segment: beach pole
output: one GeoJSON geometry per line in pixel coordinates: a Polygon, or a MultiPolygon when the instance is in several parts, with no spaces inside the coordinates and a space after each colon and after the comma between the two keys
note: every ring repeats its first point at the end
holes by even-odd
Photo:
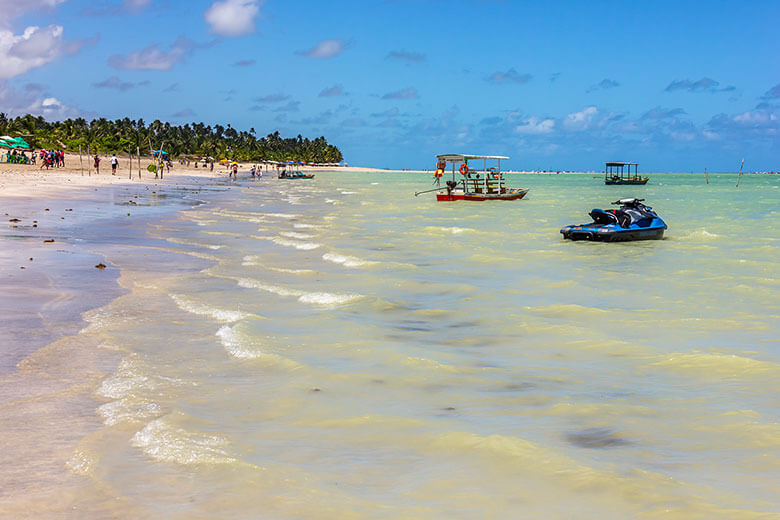
{"type": "MultiPolygon", "coordinates": [[[[87,152],[88,160],[89,162],[90,154],[90,149],[88,144],[87,148],[87,152]]],[[[91,176],[91,167],[88,167],[88,176],[91,176]]]]}
{"type": "Polygon", "coordinates": [[[129,151],[128,155],[129,159],[129,179],[132,180],[132,155],[129,151]]]}
{"type": "Polygon", "coordinates": [[[141,178],[141,170],[140,151],[140,147],[137,147],[138,168],[138,174],[140,180],[141,178]]]}
{"type": "Polygon", "coordinates": [[[83,170],[82,151],[82,147],[83,146],[79,145],[79,152],[80,164],[80,168],[81,176],[83,176],[83,170]]]}
{"type": "Polygon", "coordinates": [[[707,168],[705,166],[705,175],[707,185],[709,183],[708,178],[707,168]]]}
{"type": "Polygon", "coordinates": [[[743,157],[739,172],[738,176],[738,180],[736,186],[737,187],[739,187],[739,183],[741,178],[742,171],[744,163],[744,159],[743,157]]]}

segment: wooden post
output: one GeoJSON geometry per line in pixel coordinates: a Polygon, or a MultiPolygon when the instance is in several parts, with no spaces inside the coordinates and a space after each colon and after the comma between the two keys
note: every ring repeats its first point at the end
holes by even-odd
{"type": "Polygon", "coordinates": [[[79,152],[80,164],[80,168],[81,176],[83,176],[83,170],[82,151],[82,147],[83,146],[79,145],[79,152]]]}
{"type": "Polygon", "coordinates": [[[129,179],[133,180],[132,179],[132,154],[130,153],[128,153],[129,161],[129,179]]]}
{"type": "Polygon", "coordinates": [[[140,147],[137,147],[138,168],[138,174],[140,180],[141,178],[141,170],[140,151],[140,147]]]}
{"type": "MultiPolygon", "coordinates": [[[[91,157],[90,152],[90,148],[88,144],[87,149],[88,163],[88,165],[91,157]]],[[[91,176],[91,167],[88,166],[88,176],[91,176]]]]}
{"type": "Polygon", "coordinates": [[[741,164],[738,176],[738,180],[736,186],[737,187],[739,187],[739,183],[741,178],[742,171],[744,163],[744,159],[743,157],[741,164]]]}

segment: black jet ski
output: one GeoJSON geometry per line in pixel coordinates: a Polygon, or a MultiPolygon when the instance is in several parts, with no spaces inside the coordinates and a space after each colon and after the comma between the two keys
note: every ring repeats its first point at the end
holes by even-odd
{"type": "Polygon", "coordinates": [[[560,231],[564,239],[579,240],[601,241],[608,242],[661,239],[668,225],[649,207],[642,204],[645,199],[627,198],[611,203],[621,208],[608,210],[594,209],[589,213],[594,222],[587,224],[565,226],[560,231]]]}

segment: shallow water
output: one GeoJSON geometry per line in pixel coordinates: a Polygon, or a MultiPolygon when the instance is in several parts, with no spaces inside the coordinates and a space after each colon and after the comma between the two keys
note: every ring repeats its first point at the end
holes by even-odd
{"type": "Polygon", "coordinates": [[[780,479],[780,266],[780,177],[744,175],[737,190],[734,175],[703,176],[658,174],[644,187],[607,186],[591,175],[509,176],[512,185],[532,188],[524,201],[491,203],[436,203],[432,194],[412,196],[431,181],[423,175],[318,173],[314,181],[245,180],[229,192],[207,194],[208,204],[181,212],[148,226],[148,247],[133,256],[106,248],[100,250],[120,269],[127,294],[84,316],[89,324],[78,337],[118,356],[118,369],[101,380],[92,393],[102,425],[82,439],[68,461],[69,471],[85,479],[71,500],[87,517],[111,514],[172,518],[766,518],[780,514],[777,483],[780,479]],[[670,226],[665,240],[619,244],[574,243],[560,239],[560,226],[588,220],[587,211],[628,195],[646,198],[670,226]]]}

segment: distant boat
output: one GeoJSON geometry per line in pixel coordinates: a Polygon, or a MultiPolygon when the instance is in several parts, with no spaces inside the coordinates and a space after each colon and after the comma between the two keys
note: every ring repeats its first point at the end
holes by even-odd
{"type": "Polygon", "coordinates": [[[604,181],[605,185],[645,185],[648,181],[650,177],[642,177],[637,174],[638,163],[624,162],[606,162],[605,175],[604,181]],[[634,171],[632,172],[632,165],[634,171]]]}
{"type": "Polygon", "coordinates": [[[437,201],[455,201],[459,200],[474,201],[507,200],[518,200],[523,198],[529,190],[521,188],[511,188],[506,185],[503,174],[500,169],[500,161],[509,158],[504,156],[491,156],[456,154],[443,154],[437,156],[437,168],[434,175],[437,184],[445,173],[448,165],[452,164],[452,180],[447,180],[446,185],[429,191],[437,191],[437,201]],[[483,160],[483,169],[471,169],[468,164],[470,160],[483,160]],[[487,160],[497,161],[497,166],[488,168],[487,160]],[[457,164],[461,165],[456,169],[457,164]]]}
{"type": "Polygon", "coordinates": [[[314,178],[315,174],[305,174],[299,171],[293,171],[283,170],[278,176],[279,179],[310,179],[314,178]]]}

